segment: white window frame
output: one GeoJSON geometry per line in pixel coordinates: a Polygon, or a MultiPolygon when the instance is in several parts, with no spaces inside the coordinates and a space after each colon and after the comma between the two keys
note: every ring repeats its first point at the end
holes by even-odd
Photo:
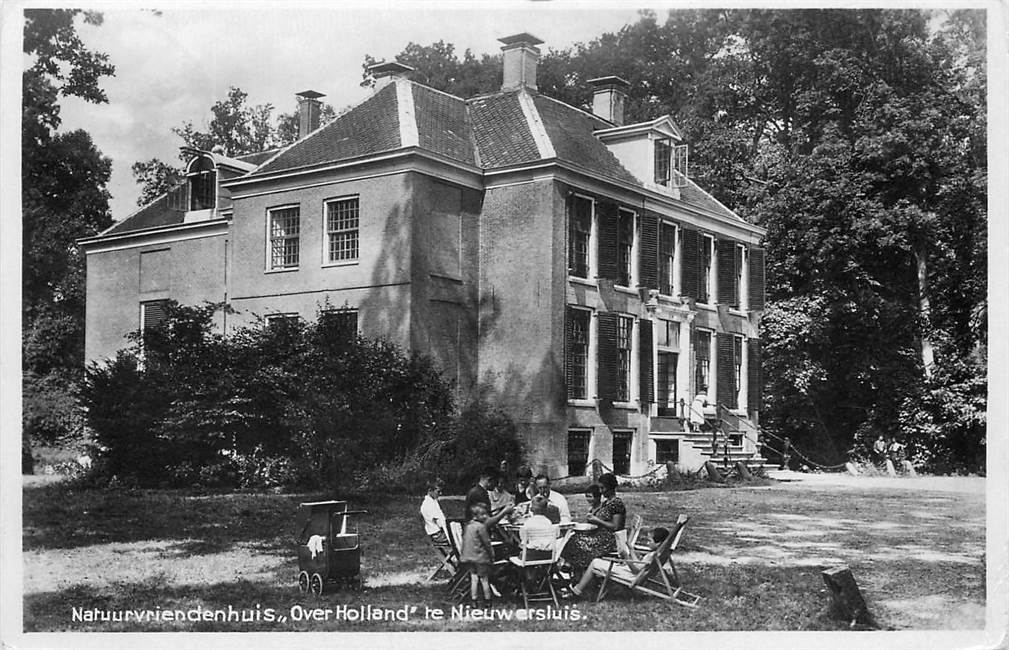
{"type": "MultiPolygon", "coordinates": [[[[638,264],[640,240],[640,223],[637,212],[633,210],[625,208],[618,208],[618,224],[622,213],[630,216],[632,225],[631,230],[632,235],[631,248],[629,253],[630,259],[628,260],[629,270],[628,276],[629,284],[623,285],[618,283],[615,285],[632,289],[638,286],[639,282],[638,276],[639,274],[638,264]]],[[[620,255],[620,247],[621,245],[618,226],[618,264],[620,255]]]]}
{"type": "Polygon", "coordinates": [[[717,299],[716,293],[717,289],[717,248],[714,236],[703,232],[698,234],[703,240],[707,242],[707,247],[710,263],[706,275],[706,300],[698,300],[698,304],[713,305],[717,299]]]}
{"type": "Polygon", "coordinates": [[[749,252],[747,247],[743,244],[737,244],[737,248],[741,250],[740,257],[740,267],[737,271],[737,285],[739,293],[738,297],[739,311],[744,312],[748,311],[749,307],[748,301],[749,285],[748,260],[749,252]]]}
{"type": "Polygon", "coordinates": [[[737,402],[734,411],[746,411],[748,402],[748,387],[747,383],[748,375],[748,368],[747,337],[733,333],[734,345],[736,340],[740,341],[739,376],[739,384],[737,402]]]}
{"type": "Polygon", "coordinates": [[[300,319],[300,315],[296,312],[278,312],[274,313],[267,314],[265,318],[267,325],[271,325],[272,321],[279,320],[289,319],[294,318],[300,319]]]}
{"type": "Polygon", "coordinates": [[[324,199],[321,224],[322,232],[322,267],[346,266],[359,264],[361,254],[361,218],[360,195],[355,194],[324,199]],[[356,201],[357,223],[355,228],[330,231],[329,226],[329,205],[349,201],[356,201]],[[332,235],[341,232],[356,232],[356,256],[351,258],[333,260],[331,254],[330,239],[332,235]]]}
{"type": "Polygon", "coordinates": [[[596,312],[590,308],[579,305],[567,305],[567,308],[578,311],[586,312],[588,316],[588,342],[586,354],[585,383],[585,397],[581,398],[569,398],[568,402],[575,405],[594,404],[595,395],[595,361],[596,339],[596,312]]]}
{"type": "Polygon", "coordinates": [[[344,307],[324,309],[322,313],[351,313],[355,314],[355,325],[354,336],[356,337],[360,335],[360,308],[347,306],[344,307]]]}
{"type": "MultiPolygon", "coordinates": [[[[671,274],[671,293],[661,293],[661,281],[660,284],[660,295],[671,297],[679,296],[680,292],[680,278],[681,256],[680,249],[681,245],[680,240],[681,228],[677,223],[669,221],[661,220],[659,227],[659,250],[661,254],[662,232],[663,228],[672,228],[673,232],[673,256],[671,274]]],[[[662,279],[664,272],[660,265],[659,274],[662,279]]],[[[661,264],[665,264],[665,260],[661,260],[661,264]]]]}
{"type": "MultiPolygon", "coordinates": [[[[709,336],[708,349],[708,361],[707,386],[705,390],[709,402],[715,402],[717,398],[716,392],[717,388],[716,332],[710,328],[694,328],[697,333],[705,333],[709,336]]],[[[696,384],[698,357],[696,348],[692,351],[694,359],[694,363],[691,368],[692,376],[693,388],[695,395],[701,391],[700,386],[696,384]]]]}
{"type": "MultiPolygon", "coordinates": [[[[598,235],[597,212],[597,202],[593,197],[579,193],[573,193],[574,198],[587,200],[590,204],[590,221],[589,238],[587,246],[587,263],[586,278],[570,274],[571,268],[568,269],[568,276],[570,280],[594,285],[598,274],[598,235]]],[[[567,235],[570,239],[570,222],[565,225],[567,229],[567,235]]],[[[569,240],[568,245],[573,246],[574,242],[569,240]]],[[[566,218],[571,219],[570,213],[566,218]]],[[[570,260],[565,260],[566,265],[570,260]]]]}
{"type": "Polygon", "coordinates": [[[297,271],[301,265],[302,234],[303,232],[301,225],[301,208],[300,203],[287,204],[268,207],[266,210],[265,231],[265,271],[271,273],[297,271]],[[275,212],[297,208],[298,212],[298,264],[287,266],[273,266],[273,216],[275,212]]]}
{"type": "MultiPolygon", "coordinates": [[[[630,314],[619,313],[617,317],[629,319],[630,323],[628,330],[629,342],[629,356],[626,400],[614,399],[614,404],[629,408],[635,407],[638,399],[640,377],[639,379],[640,365],[638,355],[639,320],[630,314]]],[[[620,326],[618,321],[617,329],[618,339],[620,326]]],[[[618,365],[619,361],[619,346],[618,348],[618,365]]]]}

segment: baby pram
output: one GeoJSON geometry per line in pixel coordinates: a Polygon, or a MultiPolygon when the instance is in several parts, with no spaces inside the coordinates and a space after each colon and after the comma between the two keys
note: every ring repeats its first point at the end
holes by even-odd
{"type": "Polygon", "coordinates": [[[299,588],[302,593],[310,592],[319,597],[328,586],[337,587],[343,583],[357,589],[361,586],[360,569],[360,541],[355,516],[368,513],[366,510],[348,510],[347,501],[320,501],[300,504],[297,515],[297,554],[300,572],[298,579],[299,588]]]}

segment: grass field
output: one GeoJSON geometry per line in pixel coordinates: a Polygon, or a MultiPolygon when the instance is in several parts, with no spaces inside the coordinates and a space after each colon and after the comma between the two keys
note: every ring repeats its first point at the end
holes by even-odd
{"type": "MultiPolygon", "coordinates": [[[[423,581],[434,562],[418,517],[419,498],[375,496],[352,498],[352,504],[371,511],[361,522],[365,589],[324,594],[321,600],[300,596],[296,584],[294,513],[299,502],[337,496],[328,494],[222,493],[74,490],[61,483],[37,479],[24,484],[24,631],[175,631],[604,630],[847,630],[847,624],[831,617],[820,570],[839,563],[851,567],[873,614],[883,629],[976,629],[984,626],[985,580],[983,479],[965,491],[911,489],[897,479],[859,485],[779,484],[761,487],[622,494],[630,512],[642,514],[647,526],[671,524],[680,512],[693,517],[675,559],[686,589],[704,596],[703,606],[696,610],[616,592],[601,603],[576,602],[552,613],[563,620],[431,620],[424,617],[425,608],[448,608],[442,584],[423,581]],[[74,608],[84,611],[225,609],[260,612],[258,621],[114,622],[74,620],[74,608]],[[406,622],[292,621],[292,607],[335,609],[340,605],[389,608],[416,607],[406,622]],[[266,608],[287,616],[286,622],[261,620],[266,608]]],[[[442,497],[448,516],[461,512],[461,498],[442,497]]],[[[576,494],[569,498],[575,517],[584,515],[583,499],[576,494]]],[[[515,604],[503,604],[501,611],[514,611],[515,604]]]]}

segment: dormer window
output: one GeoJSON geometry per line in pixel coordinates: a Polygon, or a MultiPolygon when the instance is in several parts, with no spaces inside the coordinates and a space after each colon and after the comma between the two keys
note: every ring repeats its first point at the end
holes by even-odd
{"type": "Polygon", "coordinates": [[[661,138],[654,141],[654,183],[666,187],[681,187],[686,186],[688,158],[687,145],[673,145],[672,138],[661,138]]]}
{"type": "Polygon", "coordinates": [[[188,167],[186,176],[189,187],[189,203],[188,210],[193,211],[212,209],[216,207],[216,169],[213,160],[208,156],[198,156],[191,161],[188,167]]]}

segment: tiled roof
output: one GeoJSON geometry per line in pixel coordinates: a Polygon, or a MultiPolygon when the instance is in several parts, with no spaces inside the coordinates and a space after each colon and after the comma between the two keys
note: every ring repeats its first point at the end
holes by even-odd
{"type": "Polygon", "coordinates": [[[473,131],[465,101],[418,84],[410,84],[414,103],[419,145],[420,147],[468,164],[477,164],[472,135],[473,131]]]}
{"type": "Polygon", "coordinates": [[[272,149],[266,151],[247,154],[239,156],[236,156],[237,159],[255,165],[259,165],[278,153],[279,149],[272,149]]]}
{"type": "Polygon", "coordinates": [[[183,223],[184,211],[169,209],[167,195],[163,195],[157,199],[129,217],[111,227],[103,234],[111,235],[157,227],[179,224],[183,223]]]}
{"type": "Polygon", "coordinates": [[[716,200],[709,194],[698,186],[691,180],[687,179],[687,184],[680,188],[680,196],[682,201],[689,204],[728,218],[730,219],[742,221],[740,217],[728,209],[716,200]]]}
{"type": "Polygon", "coordinates": [[[642,183],[627,171],[605,144],[594,136],[594,129],[609,126],[609,124],[598,118],[585,113],[563,103],[538,94],[533,94],[533,100],[556,154],[559,159],[572,163],[600,174],[637,185],[642,183]]]}
{"type": "Polygon", "coordinates": [[[524,115],[516,92],[509,92],[478,97],[469,100],[475,139],[479,153],[482,166],[486,168],[499,167],[538,160],[540,155],[537,146],[524,115]]]}
{"type": "MultiPolygon", "coordinates": [[[[389,83],[363,102],[305,138],[285,148],[240,156],[238,160],[260,166],[247,176],[252,177],[290,170],[300,169],[397,149],[402,146],[401,129],[412,129],[409,123],[400,124],[400,110],[409,111],[409,106],[399,107],[400,92],[411,92],[419,147],[457,161],[487,169],[506,167],[541,160],[538,144],[552,149],[556,158],[604,177],[639,186],[643,183],[630,173],[594,132],[599,129],[613,127],[609,122],[533,91],[522,89],[503,91],[464,100],[412,82],[389,83]],[[522,105],[536,113],[531,125],[522,105]],[[520,101],[519,93],[528,93],[520,101]],[[540,130],[535,138],[532,129],[540,130]]],[[[183,212],[168,209],[167,197],[161,197],[109,230],[107,235],[183,223],[183,212]]],[[[731,219],[740,219],[690,180],[680,190],[681,200],[685,203],[731,219]]]]}
{"type": "Polygon", "coordinates": [[[302,140],[294,143],[271,160],[251,173],[251,177],[316,165],[399,148],[401,144],[396,83],[390,83],[360,104],[302,140]]]}

